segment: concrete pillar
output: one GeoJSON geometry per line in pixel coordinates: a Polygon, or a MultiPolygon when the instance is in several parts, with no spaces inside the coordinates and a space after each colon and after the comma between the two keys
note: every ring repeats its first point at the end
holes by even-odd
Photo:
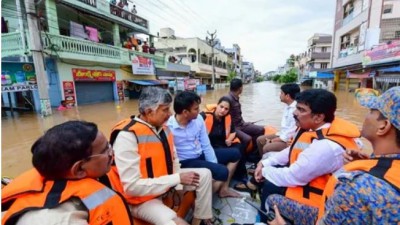
{"type": "Polygon", "coordinates": [[[334,85],[333,90],[335,91],[339,89],[340,81],[340,72],[338,71],[334,71],[334,85]]]}
{"type": "Polygon", "coordinates": [[[346,78],[345,89],[347,92],[349,90],[350,78],[346,78]]]}
{"type": "Polygon", "coordinates": [[[56,4],[55,0],[46,0],[45,4],[46,6],[46,12],[48,29],[50,34],[54,34],[58,35],[60,34],[59,29],[57,12],[56,8],[56,4]]]}
{"type": "Polygon", "coordinates": [[[122,46],[120,36],[119,25],[115,23],[113,25],[113,36],[114,46],[120,47],[122,46]]]}

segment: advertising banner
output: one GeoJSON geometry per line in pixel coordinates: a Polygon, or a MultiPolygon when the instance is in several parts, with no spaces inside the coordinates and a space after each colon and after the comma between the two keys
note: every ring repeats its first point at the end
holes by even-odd
{"type": "Polygon", "coordinates": [[[33,90],[37,90],[37,84],[35,71],[33,63],[11,63],[1,62],[2,68],[1,76],[2,84],[2,92],[17,92],[33,90]]]}
{"type": "Polygon", "coordinates": [[[97,81],[101,82],[108,81],[114,81],[116,80],[116,76],[115,71],[111,70],[93,70],[77,68],[73,68],[72,71],[73,77],[75,81],[97,81]]]}
{"type": "Polygon", "coordinates": [[[75,93],[74,82],[72,81],[63,81],[63,84],[64,98],[66,102],[67,106],[75,106],[76,102],[75,93]]]}
{"type": "Polygon", "coordinates": [[[378,46],[370,50],[367,50],[364,52],[363,63],[364,66],[370,64],[378,63],[382,61],[396,60],[400,60],[400,40],[394,40],[389,43],[385,43],[378,46]]]}
{"type": "Polygon", "coordinates": [[[186,79],[185,78],[184,83],[185,90],[189,90],[192,91],[196,89],[196,86],[200,84],[200,80],[198,79],[186,79]]]}
{"type": "Polygon", "coordinates": [[[148,58],[140,56],[134,55],[133,54],[132,61],[132,71],[134,75],[155,75],[155,66],[153,60],[153,59],[148,58]]]}

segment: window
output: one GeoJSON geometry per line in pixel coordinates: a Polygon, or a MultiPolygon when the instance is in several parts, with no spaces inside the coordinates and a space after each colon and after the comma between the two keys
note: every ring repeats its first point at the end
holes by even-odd
{"type": "Polygon", "coordinates": [[[395,39],[400,39],[400,31],[395,31],[395,39]]]}
{"type": "Polygon", "coordinates": [[[320,66],[321,69],[326,69],[328,64],[329,63],[321,63],[320,66]]]}
{"type": "Polygon", "coordinates": [[[322,47],[321,50],[321,52],[327,52],[327,48],[326,47],[322,47]]]}
{"type": "Polygon", "coordinates": [[[388,5],[384,5],[383,10],[383,14],[391,14],[392,12],[393,5],[391,4],[386,4],[388,5]]]}

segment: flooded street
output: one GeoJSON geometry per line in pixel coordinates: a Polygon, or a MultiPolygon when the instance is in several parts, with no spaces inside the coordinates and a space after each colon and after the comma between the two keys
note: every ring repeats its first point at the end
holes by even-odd
{"type": "MultiPolygon", "coordinates": [[[[120,120],[138,114],[137,105],[137,100],[128,100],[122,103],[112,102],[78,107],[60,112],[54,109],[53,116],[42,118],[35,113],[17,115],[13,117],[2,117],[2,176],[8,176],[13,177],[32,167],[30,148],[33,143],[44,131],[53,126],[68,120],[78,119],[85,120],[97,123],[101,131],[108,137],[114,124],[120,120]]],[[[253,84],[245,85],[243,93],[240,99],[242,106],[243,116],[246,121],[260,121],[256,124],[263,125],[269,125],[279,128],[282,112],[285,105],[279,101],[280,86],[271,82],[262,82],[253,84]]],[[[342,92],[335,93],[338,98],[338,106],[337,115],[341,117],[352,121],[361,129],[362,124],[367,110],[359,106],[354,97],[354,93],[342,92]]],[[[203,102],[202,107],[205,104],[216,103],[220,97],[228,93],[230,88],[224,88],[216,90],[201,93],[203,102]]],[[[371,146],[364,140],[366,152],[371,152],[371,146]]]]}

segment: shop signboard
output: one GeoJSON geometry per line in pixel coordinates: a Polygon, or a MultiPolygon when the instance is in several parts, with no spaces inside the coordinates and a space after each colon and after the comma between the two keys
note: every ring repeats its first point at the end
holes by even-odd
{"type": "Polygon", "coordinates": [[[74,82],[72,81],[63,81],[63,84],[64,98],[66,102],[67,106],[75,106],[76,102],[75,93],[74,82]]]}
{"type": "Polygon", "coordinates": [[[185,84],[184,80],[177,80],[176,83],[176,90],[183,91],[185,90],[185,84]]]}
{"type": "Polygon", "coordinates": [[[93,70],[77,68],[73,68],[72,71],[73,77],[75,81],[96,81],[100,82],[115,81],[116,79],[116,75],[114,70],[93,70]]]}
{"type": "Polygon", "coordinates": [[[38,89],[37,84],[35,71],[33,63],[15,63],[1,62],[2,68],[1,76],[2,84],[2,92],[19,92],[23,91],[36,90],[38,89]]]}
{"type": "Polygon", "coordinates": [[[189,90],[192,91],[196,89],[196,86],[200,84],[200,83],[199,79],[185,79],[184,82],[184,86],[185,90],[189,90]]]}
{"type": "Polygon", "coordinates": [[[390,42],[382,44],[370,50],[366,50],[364,53],[363,62],[363,66],[376,63],[380,63],[390,61],[400,60],[400,40],[394,40],[390,42]]]}
{"type": "Polygon", "coordinates": [[[133,54],[132,61],[132,71],[134,75],[155,75],[155,66],[153,60],[153,59],[148,58],[140,56],[134,55],[133,54]]]}

